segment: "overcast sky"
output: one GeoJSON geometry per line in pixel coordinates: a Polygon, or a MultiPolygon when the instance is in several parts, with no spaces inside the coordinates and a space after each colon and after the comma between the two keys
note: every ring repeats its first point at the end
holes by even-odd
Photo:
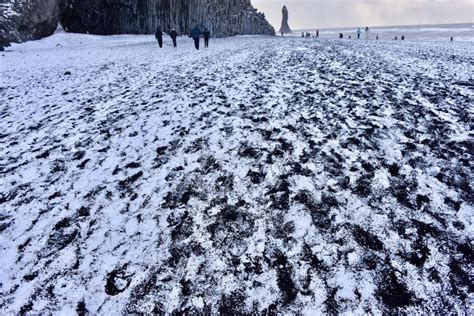
{"type": "Polygon", "coordinates": [[[278,32],[281,22],[281,10],[283,5],[287,5],[290,15],[290,26],[295,29],[360,26],[370,26],[428,24],[436,24],[466,22],[474,22],[474,0],[251,0],[254,6],[264,13],[278,32]]]}

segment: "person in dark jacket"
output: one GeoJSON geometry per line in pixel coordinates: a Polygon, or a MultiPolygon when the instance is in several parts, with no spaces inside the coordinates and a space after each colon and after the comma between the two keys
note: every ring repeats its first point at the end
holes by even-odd
{"type": "Polygon", "coordinates": [[[4,34],[0,32],[0,51],[4,51],[5,49],[5,47],[11,46],[6,42],[6,38],[5,40],[2,40],[2,35],[4,34]]]}
{"type": "Polygon", "coordinates": [[[163,46],[163,33],[159,27],[158,26],[155,33],[155,37],[158,42],[160,48],[164,47],[163,46]]]}
{"type": "Polygon", "coordinates": [[[199,50],[200,39],[201,35],[201,31],[199,27],[197,26],[192,29],[190,36],[194,41],[195,46],[196,50],[199,50]]]}
{"type": "Polygon", "coordinates": [[[203,32],[203,34],[205,46],[207,49],[209,46],[210,32],[206,27],[203,32]]]}
{"type": "Polygon", "coordinates": [[[176,49],[177,45],[177,36],[178,34],[176,30],[174,29],[173,28],[170,32],[170,36],[172,40],[173,44],[173,45],[176,49]]]}

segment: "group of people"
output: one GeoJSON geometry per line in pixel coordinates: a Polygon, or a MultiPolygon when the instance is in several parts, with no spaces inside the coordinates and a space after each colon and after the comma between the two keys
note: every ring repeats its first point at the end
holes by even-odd
{"type": "MultiPolygon", "coordinates": [[[[365,30],[365,36],[368,41],[370,38],[370,31],[369,27],[366,27],[365,30]]],[[[361,28],[358,28],[356,32],[357,38],[358,39],[360,39],[362,34],[362,32],[361,28]]],[[[343,33],[339,33],[339,38],[342,39],[344,38],[344,34],[343,33]]],[[[376,40],[380,39],[379,38],[378,34],[377,36],[376,34],[376,40]]],[[[352,37],[353,36],[349,35],[349,39],[352,39],[352,37]]]]}
{"type": "MultiPolygon", "coordinates": [[[[210,31],[206,27],[203,32],[197,25],[191,30],[190,37],[193,39],[196,50],[200,50],[200,41],[201,37],[204,38],[204,44],[207,49],[209,47],[210,31]]],[[[155,37],[158,42],[160,48],[164,47],[163,46],[163,38],[164,32],[158,27],[155,33],[155,37]]],[[[178,33],[175,29],[171,29],[169,36],[171,37],[173,45],[176,49],[177,45],[177,39],[178,33]]],[[[365,36],[368,41],[370,38],[370,31],[369,27],[365,27],[365,36]]],[[[361,39],[362,32],[361,27],[356,30],[357,39],[361,39]]],[[[302,32],[301,36],[304,38],[310,38],[311,34],[308,32],[302,32]]],[[[318,28],[313,38],[319,38],[320,33],[318,28]]],[[[344,34],[339,32],[339,38],[342,39],[344,38],[344,34]]],[[[406,36],[402,35],[400,40],[404,41],[406,36]]],[[[379,36],[377,33],[375,39],[379,41],[379,36]]],[[[398,36],[394,36],[394,40],[398,40],[398,36]]],[[[455,38],[451,37],[450,39],[452,43],[455,38]]],[[[353,39],[351,35],[349,35],[349,39],[353,39]]]]}
{"type": "MultiPolygon", "coordinates": [[[[193,39],[196,50],[200,50],[200,43],[201,35],[204,39],[204,44],[207,49],[209,46],[210,32],[206,27],[203,32],[198,26],[196,26],[191,30],[190,37],[193,39]]],[[[164,34],[160,27],[157,27],[156,31],[155,32],[155,37],[158,42],[159,47],[162,48],[163,46],[163,36],[164,34]]],[[[171,29],[170,33],[169,34],[172,40],[173,46],[173,47],[177,48],[177,41],[178,33],[175,29],[171,29]]]]}
{"type": "MultiPolygon", "coordinates": [[[[369,27],[366,27],[365,30],[366,39],[368,40],[370,36],[369,35],[370,31],[369,27]]],[[[362,34],[362,32],[361,28],[358,28],[357,33],[357,37],[359,40],[362,34]]]]}
{"type": "MultiPolygon", "coordinates": [[[[311,38],[309,37],[318,38],[320,37],[320,31],[318,28],[312,36],[311,35],[311,34],[307,32],[303,32],[301,33],[301,37],[306,38],[311,38]]],[[[368,41],[370,39],[370,35],[371,31],[369,27],[365,27],[365,37],[368,41]]],[[[357,28],[356,33],[357,39],[361,39],[363,32],[361,28],[357,28]]],[[[405,35],[401,35],[401,37],[395,35],[392,39],[396,41],[400,39],[401,41],[405,41],[405,35]]],[[[344,37],[344,33],[339,33],[338,35],[339,39],[343,39],[344,37]]],[[[380,37],[378,33],[377,32],[375,35],[375,40],[379,41],[380,37]]],[[[454,41],[454,37],[450,37],[450,41],[452,42],[454,41]]],[[[348,39],[352,39],[352,35],[348,35],[348,39]]]]}
{"type": "MultiPolygon", "coordinates": [[[[370,31],[369,27],[366,27],[365,30],[365,36],[368,41],[370,38],[370,31]]],[[[360,39],[362,34],[362,32],[361,28],[358,28],[356,32],[357,36],[357,39],[360,39]]],[[[342,39],[344,38],[344,34],[343,33],[339,33],[339,38],[342,39]]],[[[377,33],[374,39],[379,40],[379,36],[377,33]]],[[[404,41],[406,36],[402,35],[401,38],[402,41],[404,41]]],[[[398,36],[396,36],[395,35],[394,40],[398,40],[398,36]]],[[[349,35],[349,39],[352,39],[352,37],[353,36],[349,35]]]]}
{"type": "MultiPolygon", "coordinates": [[[[308,32],[302,32],[301,35],[301,37],[306,38],[310,38],[311,36],[312,35],[308,32]]],[[[357,39],[360,39],[361,38],[362,32],[361,28],[358,28],[356,33],[357,37],[357,39]]],[[[369,39],[369,35],[370,31],[369,27],[366,27],[365,30],[366,39],[369,39]]],[[[320,36],[320,32],[318,28],[312,38],[319,38],[320,36]]],[[[344,34],[343,33],[339,33],[339,38],[344,38],[344,34]]],[[[349,39],[352,39],[352,37],[353,36],[349,35],[349,39]]],[[[378,34],[376,37],[377,41],[378,39],[378,34]]],[[[282,35],[283,37],[283,32],[282,35]]]]}
{"type": "MultiPolygon", "coordinates": [[[[310,32],[302,32],[301,35],[301,37],[306,38],[311,38],[311,34],[310,32]]],[[[315,35],[312,36],[314,38],[319,38],[319,29],[317,30],[316,31],[315,35]]],[[[283,32],[281,35],[284,36],[283,32]]]]}

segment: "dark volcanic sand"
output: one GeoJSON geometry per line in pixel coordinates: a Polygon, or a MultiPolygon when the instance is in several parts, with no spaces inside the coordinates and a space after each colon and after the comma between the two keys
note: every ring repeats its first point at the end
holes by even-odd
{"type": "Polygon", "coordinates": [[[472,133],[474,53],[472,46],[460,44],[324,41],[283,38],[235,38],[212,41],[210,50],[194,52],[189,40],[181,40],[179,50],[158,50],[149,37],[115,37],[98,40],[84,36],[70,38],[84,45],[57,47],[51,38],[51,48],[38,48],[29,42],[0,57],[0,309],[4,314],[48,312],[111,314],[132,312],[251,313],[431,312],[441,314],[450,312],[469,313],[473,256],[472,133]]]}

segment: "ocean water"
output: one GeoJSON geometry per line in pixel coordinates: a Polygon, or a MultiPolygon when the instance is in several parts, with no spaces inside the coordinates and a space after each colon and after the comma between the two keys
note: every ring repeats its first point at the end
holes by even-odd
{"type": "MultiPolygon", "coordinates": [[[[397,36],[399,41],[403,35],[406,41],[449,41],[452,36],[455,41],[464,42],[474,42],[474,24],[470,23],[466,24],[454,24],[434,25],[412,26],[399,26],[377,27],[370,27],[369,39],[375,39],[377,34],[380,40],[394,40],[397,36]]],[[[342,28],[320,29],[320,38],[338,38],[339,33],[343,33],[345,39],[352,35],[352,39],[357,38],[357,27],[352,28],[342,28]]],[[[292,36],[301,36],[301,32],[310,32],[312,36],[315,35],[316,29],[309,30],[298,30],[293,33],[292,36]]],[[[365,39],[365,27],[361,27],[362,32],[361,39],[365,39]]]]}

